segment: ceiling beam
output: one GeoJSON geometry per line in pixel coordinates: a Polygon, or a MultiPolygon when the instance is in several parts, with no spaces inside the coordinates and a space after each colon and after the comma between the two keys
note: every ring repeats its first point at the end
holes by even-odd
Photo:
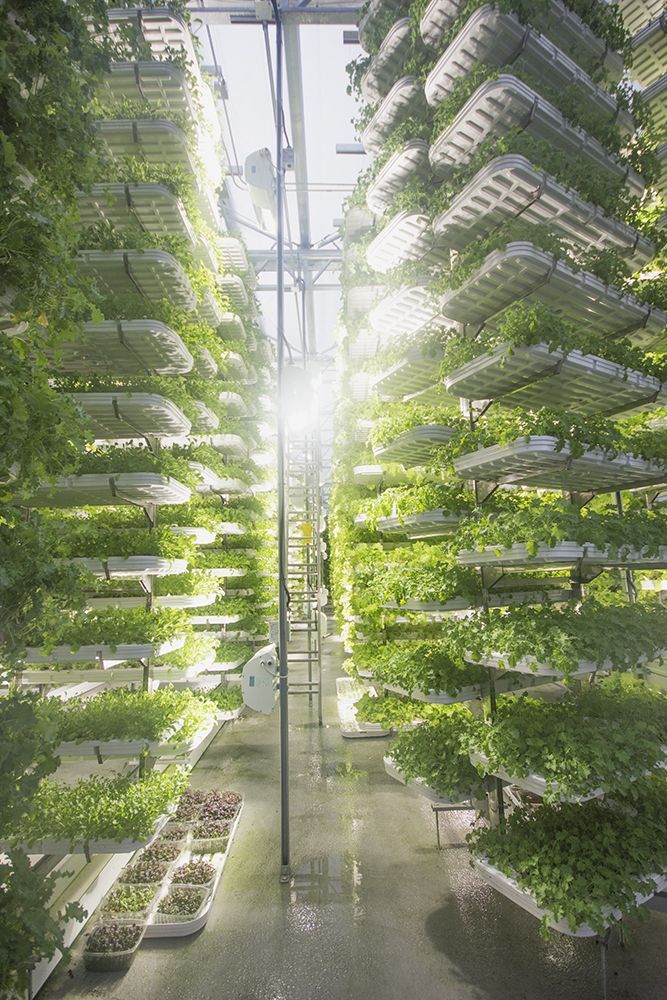
{"type": "MultiPolygon", "coordinates": [[[[360,10],[363,4],[360,0],[337,1],[332,3],[320,0],[305,4],[282,0],[281,11],[284,21],[305,24],[351,25],[356,26],[360,10]]],[[[229,24],[233,23],[250,24],[260,23],[256,18],[254,0],[190,0],[188,7],[197,18],[205,23],[214,24],[229,24]]]]}
{"type": "MultiPolygon", "coordinates": [[[[285,267],[295,270],[305,266],[320,270],[327,264],[327,273],[340,270],[342,266],[342,254],[340,250],[328,247],[303,249],[285,247],[284,252],[285,267]]],[[[266,250],[250,249],[246,252],[256,268],[275,272],[276,266],[276,253],[275,249],[266,250]]]]}

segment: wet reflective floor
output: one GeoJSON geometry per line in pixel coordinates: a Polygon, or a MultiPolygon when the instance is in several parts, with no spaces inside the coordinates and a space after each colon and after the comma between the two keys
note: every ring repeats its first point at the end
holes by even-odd
{"type": "MultiPolygon", "coordinates": [[[[43,989],[40,999],[97,997],[109,1000],[407,1000],[597,1000],[603,996],[599,945],[558,935],[546,944],[540,939],[538,922],[482,883],[471,869],[463,842],[471,814],[459,813],[441,817],[442,851],[437,850],[434,818],[430,806],[385,775],[382,762],[386,740],[342,740],[337,725],[335,679],[341,672],[341,645],[331,639],[325,660],[325,727],[320,729],[304,695],[290,699],[292,880],[290,886],[279,885],[278,717],[250,716],[224,729],[192,775],[194,787],[234,788],[243,794],[246,807],[207,927],[192,938],[145,942],[126,975],[86,973],[77,947],[68,968],[60,969],[43,989]]],[[[657,913],[632,927],[625,949],[613,943],[608,956],[608,1000],[666,1000],[667,991],[667,915],[657,913]]]]}

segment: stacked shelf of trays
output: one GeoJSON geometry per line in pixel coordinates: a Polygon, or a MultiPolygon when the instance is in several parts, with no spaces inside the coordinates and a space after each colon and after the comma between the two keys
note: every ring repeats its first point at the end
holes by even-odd
{"type": "MultiPolygon", "coordinates": [[[[540,919],[544,928],[577,935],[599,935],[665,887],[667,856],[642,839],[667,798],[661,725],[667,703],[659,689],[667,632],[659,586],[639,588],[634,574],[659,581],[666,567],[661,489],[667,474],[660,417],[667,388],[667,371],[651,354],[667,343],[667,307],[661,287],[659,231],[646,224],[647,206],[659,215],[654,133],[646,126],[645,101],[627,100],[621,51],[629,49],[629,35],[601,5],[591,23],[557,0],[530,15],[480,4],[471,11],[456,0],[436,0],[400,11],[392,2],[371,3],[359,27],[365,54],[352,66],[351,81],[363,105],[357,125],[372,162],[349,203],[345,234],[344,307],[332,540],[336,610],[361,696],[354,714],[344,705],[347,735],[399,734],[385,762],[389,774],[436,802],[478,811],[471,849],[482,879],[540,919]],[[544,844],[557,840],[553,869],[587,873],[606,865],[606,888],[587,901],[549,881],[544,844]],[[613,764],[595,761],[596,727],[586,739],[587,699],[594,699],[605,726],[616,729],[613,764]],[[625,867],[593,832],[597,825],[635,839],[639,863],[625,867]],[[637,731],[626,718],[655,712],[646,758],[633,755],[637,731]],[[583,735],[573,753],[584,778],[568,784],[566,734],[576,718],[583,735]],[[592,831],[579,853],[566,849],[577,825],[592,831]],[[635,825],[628,822],[632,801],[640,801],[635,825]]],[[[654,30],[633,41],[637,81],[661,60],[654,30]]]]}
{"type": "MultiPolygon", "coordinates": [[[[98,836],[81,831],[27,833],[22,844],[40,870],[68,869],[75,853],[82,853],[51,902],[59,913],[64,902],[81,901],[90,915],[134,853],[159,834],[184,787],[185,777],[223,725],[239,715],[242,700],[233,670],[243,664],[266,634],[274,600],[271,468],[253,461],[265,451],[260,426],[270,421],[273,352],[259,325],[252,268],[240,238],[225,232],[218,208],[218,191],[223,177],[220,129],[211,91],[202,75],[186,22],[168,11],[128,9],[109,12],[110,35],[129,25],[138,31],[136,46],[100,80],[96,104],[94,181],[74,196],[78,242],[74,273],[91,301],[90,317],[48,348],[50,384],[65,410],[75,413],[83,429],[79,449],[66,471],[22,490],[13,502],[40,532],[57,564],[75,573],[70,606],[35,620],[10,678],[9,690],[40,693],[40,711],[82,713],[87,723],[57,747],[62,762],[54,780],[69,782],[99,782],[99,795],[119,781],[164,783],[162,812],[141,836],[98,836]],[[152,700],[169,715],[155,732],[140,708],[152,700]]],[[[29,986],[33,995],[57,962],[59,953],[34,968],[29,986]]],[[[66,945],[81,931],[83,920],[71,920],[65,930],[66,945]]]]}

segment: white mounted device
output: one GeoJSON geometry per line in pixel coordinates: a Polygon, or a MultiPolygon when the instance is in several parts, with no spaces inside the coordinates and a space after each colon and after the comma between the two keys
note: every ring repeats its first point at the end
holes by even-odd
{"type": "Polygon", "coordinates": [[[252,710],[268,715],[273,711],[277,698],[279,668],[277,650],[275,644],[269,644],[258,651],[244,666],[242,676],[242,690],[244,702],[252,710]]]}

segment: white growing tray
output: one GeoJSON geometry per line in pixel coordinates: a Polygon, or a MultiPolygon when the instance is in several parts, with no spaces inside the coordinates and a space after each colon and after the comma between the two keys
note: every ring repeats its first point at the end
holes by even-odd
{"type": "MultiPolygon", "coordinates": [[[[157,837],[171,817],[171,813],[165,813],[157,819],[152,833],[145,840],[138,841],[129,839],[121,840],[98,840],[82,841],[72,844],[68,841],[47,840],[37,841],[32,844],[23,846],[29,854],[55,855],[76,854],[124,854],[132,853],[152,843],[157,837]]],[[[0,849],[9,846],[7,842],[0,841],[0,849]]]]}
{"type": "Polygon", "coordinates": [[[96,558],[76,557],[69,561],[98,576],[112,578],[135,578],[157,576],[178,575],[187,572],[189,562],[185,559],[169,559],[156,556],[141,556],[119,557],[112,556],[104,560],[96,558]]]}
{"type": "Polygon", "coordinates": [[[202,929],[207,922],[226,862],[230,854],[232,845],[235,838],[243,806],[242,801],[239,809],[230,827],[226,851],[209,856],[216,869],[216,874],[212,883],[206,892],[202,905],[195,914],[185,919],[177,920],[171,919],[166,915],[162,916],[157,913],[157,908],[153,910],[144,934],[146,939],[165,937],[184,937],[192,934],[202,929]]]}
{"type": "Polygon", "coordinates": [[[112,35],[116,35],[116,23],[124,27],[131,18],[136,19],[137,25],[145,41],[149,45],[154,59],[161,60],[172,50],[184,53],[187,60],[189,71],[200,86],[201,78],[198,61],[189,27],[183,18],[164,9],[118,8],[110,7],[109,14],[110,30],[112,35]]]}
{"type": "Polygon", "coordinates": [[[41,486],[25,504],[32,507],[104,506],[128,503],[140,505],[153,504],[181,504],[190,501],[191,489],[170,477],[154,473],[112,473],[108,474],[88,474],[57,477],[54,483],[41,486]]]}
{"type": "Polygon", "coordinates": [[[614,157],[594,138],[581,129],[570,124],[556,108],[528,86],[510,74],[502,74],[496,78],[485,81],[468,100],[454,120],[434,141],[430,149],[429,157],[432,168],[439,176],[446,176],[468,163],[481,143],[488,138],[502,136],[517,128],[537,139],[547,141],[554,147],[624,182],[633,194],[641,196],[645,185],[641,177],[614,157]]]}
{"type": "Polygon", "coordinates": [[[236,455],[247,457],[249,451],[247,442],[243,440],[240,435],[207,433],[183,436],[169,437],[163,440],[163,447],[169,447],[178,446],[185,447],[193,445],[205,444],[217,449],[223,454],[236,455]]]}
{"type": "MultiPolygon", "coordinates": [[[[424,614],[432,622],[446,622],[450,615],[484,606],[481,595],[477,598],[455,597],[443,603],[410,599],[401,604],[394,602],[388,602],[381,606],[387,609],[393,609],[424,614]]],[[[570,590],[532,591],[514,591],[507,589],[500,589],[491,593],[488,598],[489,607],[500,608],[528,604],[541,604],[549,602],[564,602],[570,600],[572,595],[570,590]]]]}
{"type": "Polygon", "coordinates": [[[402,784],[414,790],[420,795],[437,804],[457,804],[466,805],[470,803],[470,808],[472,808],[469,797],[462,792],[460,798],[443,797],[434,789],[426,784],[422,778],[412,779],[406,783],[403,773],[393,762],[387,755],[383,759],[385,771],[392,778],[402,784]]]}
{"type": "MultiPolygon", "coordinates": [[[[489,686],[488,682],[465,686],[453,695],[447,692],[430,690],[426,692],[416,689],[411,692],[397,685],[378,682],[385,690],[431,704],[442,704],[449,705],[467,701],[477,700],[484,696],[489,686]]],[[[494,679],[494,689],[497,694],[521,691],[548,683],[548,679],[514,673],[499,673],[494,679]]]]}
{"type": "Polygon", "coordinates": [[[529,555],[526,543],[517,542],[509,546],[485,546],[482,551],[468,550],[460,550],[457,554],[457,564],[465,566],[530,567],[534,566],[558,568],[577,565],[584,569],[627,567],[646,570],[667,568],[667,546],[661,546],[657,556],[648,556],[642,551],[633,550],[623,551],[623,555],[617,554],[611,555],[608,547],[602,550],[591,544],[581,544],[574,542],[564,541],[552,547],[541,543],[535,555],[529,555]]]}
{"type": "Polygon", "coordinates": [[[625,454],[609,459],[598,449],[589,450],[579,457],[573,458],[567,443],[559,452],[557,438],[550,436],[532,436],[518,439],[510,444],[486,447],[456,458],[453,463],[456,474],[462,478],[487,480],[511,484],[569,491],[597,491],[604,492],[638,488],[667,481],[667,471],[656,464],[625,454]]]}
{"type": "Polygon", "coordinates": [[[70,395],[84,413],[95,438],[130,438],[140,435],[161,437],[170,435],[189,434],[191,425],[184,413],[170,400],[160,395],[149,393],[121,392],[74,393],[70,395]]]}
{"type": "Polygon", "coordinates": [[[663,136],[667,127],[667,73],[666,73],[643,91],[644,102],[648,105],[652,115],[657,133],[663,136]]]}
{"type": "Polygon", "coordinates": [[[336,681],[337,705],[341,734],[345,738],[351,739],[360,738],[381,738],[390,735],[391,730],[383,729],[379,724],[363,722],[358,720],[355,705],[356,701],[360,699],[364,693],[372,690],[370,686],[350,677],[338,677],[336,681]]]}
{"type": "Polygon", "coordinates": [[[219,730],[223,721],[222,714],[219,712],[215,721],[202,727],[190,737],[186,739],[179,739],[178,729],[171,735],[165,734],[161,740],[131,740],[115,739],[103,741],[98,740],[72,741],[61,742],[54,751],[58,756],[67,758],[83,756],[87,757],[99,755],[103,758],[130,759],[138,755],[145,750],[153,757],[179,757],[192,753],[209,735],[212,729],[219,730]]]}
{"type": "MultiPolygon", "coordinates": [[[[118,644],[114,646],[104,644],[84,645],[75,650],[66,645],[57,646],[48,653],[44,653],[37,647],[28,647],[22,659],[22,663],[31,664],[98,662],[111,665],[133,660],[138,660],[167,654],[183,647],[185,639],[178,638],[157,645],[146,643],[118,644]]],[[[68,671],[60,671],[64,683],[67,683],[68,671]]]]}
{"type": "Polygon", "coordinates": [[[79,215],[78,225],[89,226],[102,222],[118,227],[135,226],[152,233],[178,235],[184,238],[194,247],[196,236],[181,200],[164,184],[152,182],[136,183],[105,183],[93,185],[88,191],[81,191],[76,195],[79,215]]]}
{"type": "Polygon", "coordinates": [[[241,276],[234,274],[219,275],[218,284],[220,290],[224,295],[228,296],[232,305],[238,308],[244,308],[248,306],[249,302],[248,294],[244,283],[241,276]]]}
{"type": "MultiPolygon", "coordinates": [[[[621,78],[623,71],[623,60],[619,53],[610,51],[602,40],[571,10],[559,0],[552,0],[547,11],[534,10],[531,15],[531,23],[588,72],[604,66],[608,77],[615,82],[621,78]]],[[[431,48],[440,49],[444,34],[458,17],[465,6],[465,0],[432,0],[420,23],[420,32],[425,43],[431,48]]]]}
{"type": "MultiPolygon", "coordinates": [[[[656,154],[659,163],[660,173],[655,186],[659,193],[662,194],[663,198],[667,199],[667,141],[658,147],[656,154]]],[[[662,223],[663,227],[665,223],[665,218],[663,215],[662,223]]]]}
{"type": "Polygon", "coordinates": [[[410,49],[410,22],[408,17],[396,21],[387,34],[378,51],[373,57],[368,68],[361,81],[361,92],[365,101],[370,104],[380,101],[388,92],[395,81],[400,76],[406,58],[410,49]]]}
{"type": "MultiPolygon", "coordinates": [[[[495,889],[503,895],[538,919],[548,915],[547,911],[537,905],[534,898],[528,891],[520,889],[514,878],[507,877],[495,867],[483,860],[475,860],[474,865],[481,877],[495,889]]],[[[583,925],[575,930],[571,930],[567,921],[563,919],[557,922],[550,921],[551,928],[565,935],[576,937],[596,937],[598,933],[588,925],[583,925]]],[[[663,875],[650,875],[656,882],[655,892],[661,892],[667,885],[667,877],[663,875]]],[[[637,905],[644,905],[655,893],[645,896],[636,895],[637,905]]],[[[609,912],[609,925],[621,918],[620,912],[609,912]]]]}
{"type": "Polygon", "coordinates": [[[381,398],[397,399],[423,392],[437,384],[440,378],[439,371],[444,352],[438,357],[429,352],[425,352],[418,343],[407,351],[402,360],[398,362],[389,369],[375,377],[372,387],[381,398]]]}
{"type": "MultiPolygon", "coordinates": [[[[564,675],[552,668],[546,663],[539,661],[532,655],[523,657],[515,664],[508,667],[506,661],[510,660],[506,654],[493,652],[481,659],[475,658],[469,653],[464,653],[464,659],[470,663],[498,670],[509,670],[516,672],[548,677],[559,679],[564,675]]],[[[572,677],[585,676],[598,670],[615,670],[615,663],[609,659],[600,664],[581,658],[578,662],[577,671],[568,675],[572,677]]],[[[658,659],[665,654],[664,650],[655,654],[654,659],[658,659]]],[[[639,657],[637,665],[645,663],[647,657],[639,657]]]]}
{"type": "Polygon", "coordinates": [[[221,476],[208,467],[198,462],[190,462],[189,465],[197,474],[200,478],[201,482],[197,489],[197,493],[207,493],[211,492],[224,493],[247,493],[250,488],[249,484],[238,478],[226,477],[221,476]]]}
{"type": "Polygon", "coordinates": [[[604,283],[588,271],[577,271],[552,255],[527,242],[512,242],[488,255],[481,267],[459,287],[446,291],[441,300],[441,311],[450,320],[470,324],[488,323],[516,300],[541,301],[569,321],[587,330],[610,335],[627,334],[634,342],[646,347],[653,346],[664,339],[667,322],[667,314],[637,301],[630,296],[604,283]]]}
{"type": "Polygon", "coordinates": [[[111,298],[120,298],[137,292],[153,303],[166,298],[187,312],[195,312],[204,321],[216,324],[222,314],[209,292],[199,304],[187,275],[178,261],[170,254],[164,251],[151,249],[142,251],[122,250],[103,251],[83,250],[77,258],[77,265],[83,276],[94,280],[102,293],[111,298]]]}
{"type": "Polygon", "coordinates": [[[662,0],[618,0],[618,5],[620,9],[626,29],[632,34],[634,34],[647,24],[654,20],[661,12],[664,5],[662,0]]]}
{"type": "Polygon", "coordinates": [[[382,296],[384,291],[382,285],[363,285],[352,288],[347,292],[345,300],[345,310],[350,320],[358,320],[363,318],[373,307],[382,296]]]}
{"type": "Polygon", "coordinates": [[[473,241],[486,236],[506,220],[521,216],[526,222],[551,226],[567,238],[588,247],[619,252],[637,269],[654,257],[655,249],[652,243],[627,224],[607,215],[598,207],[583,200],[571,189],[567,189],[546,173],[538,171],[524,156],[510,154],[495,158],[476,175],[433,223],[431,239],[441,246],[461,250],[473,241]]]}
{"type": "Polygon", "coordinates": [[[95,122],[95,128],[110,154],[115,157],[138,156],[152,163],[161,163],[178,167],[191,177],[194,183],[194,192],[198,207],[207,223],[215,230],[220,226],[220,219],[213,191],[222,181],[222,156],[209,154],[205,140],[200,137],[199,149],[206,174],[202,178],[199,164],[191,147],[190,140],[178,126],[166,119],[109,119],[95,122]]]}
{"type": "Polygon", "coordinates": [[[382,102],[362,134],[362,143],[366,151],[373,155],[378,153],[390,132],[401,122],[425,109],[424,92],[420,82],[414,77],[406,76],[396,82],[382,102]]]}
{"type": "Polygon", "coordinates": [[[220,393],[219,398],[220,402],[224,404],[230,412],[240,416],[248,416],[248,408],[241,395],[235,392],[225,390],[220,393]]]}
{"type": "Polygon", "coordinates": [[[386,212],[394,196],[404,189],[409,180],[426,175],[430,172],[429,155],[429,145],[425,140],[417,139],[408,142],[399,150],[393,153],[381,169],[367,191],[366,200],[369,209],[376,215],[381,215],[386,212]]]}
{"type": "Polygon", "coordinates": [[[170,525],[168,530],[173,534],[191,539],[197,545],[212,545],[215,541],[217,537],[218,531],[202,527],[192,526],[170,525]]]}
{"type": "Polygon", "coordinates": [[[437,237],[432,227],[430,218],[424,214],[402,211],[386,223],[367,248],[367,261],[370,267],[383,274],[408,261],[424,260],[427,264],[449,260],[449,248],[440,245],[445,242],[437,237]]]}
{"type": "MultiPolygon", "coordinates": [[[[485,772],[493,775],[508,783],[523,789],[543,798],[547,790],[547,780],[539,774],[531,773],[522,777],[511,775],[502,768],[489,769],[488,759],[484,754],[477,752],[470,752],[471,763],[476,766],[480,765],[484,767],[485,772]]],[[[559,801],[566,802],[582,803],[600,797],[605,794],[603,788],[596,788],[589,793],[570,797],[564,796],[559,796],[559,801]]],[[[554,782],[553,787],[554,792],[558,790],[558,783],[554,782]]]]}
{"type": "Polygon", "coordinates": [[[576,63],[539,32],[522,24],[516,15],[504,13],[486,5],[474,12],[464,27],[440,58],[426,80],[425,95],[430,106],[437,106],[449,96],[456,81],[464,77],[481,65],[502,66],[514,64],[557,90],[575,86],[586,109],[604,119],[613,120],[625,135],[633,131],[633,120],[624,108],[619,108],[611,95],[593,82],[576,63]]]}
{"type": "Polygon", "coordinates": [[[377,519],[377,528],[381,533],[389,535],[406,535],[411,539],[418,539],[430,537],[438,537],[449,533],[456,529],[460,520],[459,515],[453,515],[441,508],[400,517],[396,515],[377,519]]]}
{"type": "Polygon", "coordinates": [[[386,485],[399,484],[405,481],[405,476],[392,474],[391,477],[385,468],[380,464],[364,464],[353,467],[353,477],[355,485],[378,486],[383,483],[386,485]]]}
{"type": "MultiPolygon", "coordinates": [[[[215,592],[197,595],[175,595],[155,596],[151,599],[153,606],[159,608],[175,608],[190,609],[204,606],[214,603],[218,596],[215,592]]],[[[95,609],[108,607],[125,608],[146,607],[146,597],[135,596],[133,597],[101,597],[88,599],[86,603],[88,607],[95,609]]]]}
{"type": "MultiPolygon", "coordinates": [[[[220,421],[219,417],[201,400],[193,400],[193,405],[197,412],[197,430],[205,432],[214,432],[219,427],[220,421]]],[[[183,435],[174,435],[178,437],[183,435]]]]}
{"type": "Polygon", "coordinates": [[[451,373],[445,380],[447,392],[465,399],[478,400],[496,399],[509,405],[522,405],[528,408],[546,406],[569,409],[581,413],[611,413],[637,406],[663,402],[666,395],[658,379],[638,372],[630,371],[615,363],[593,355],[586,355],[578,351],[550,350],[546,344],[509,348],[503,345],[474,359],[451,373]]]}
{"type": "Polygon", "coordinates": [[[199,347],[197,354],[194,360],[194,371],[203,378],[209,379],[215,377],[218,372],[218,366],[210,352],[205,348],[199,347]]]}
{"type": "Polygon", "coordinates": [[[448,442],[458,432],[454,429],[436,425],[419,425],[401,434],[392,442],[386,446],[373,449],[374,455],[382,461],[387,461],[401,463],[407,468],[429,462],[432,457],[434,451],[448,442]]]}
{"type": "Polygon", "coordinates": [[[393,294],[385,296],[372,310],[369,315],[369,322],[372,328],[387,341],[414,333],[437,319],[441,313],[440,301],[424,283],[403,288],[393,294]]]}
{"type": "Polygon", "coordinates": [[[240,240],[235,237],[227,236],[217,238],[217,243],[224,266],[241,274],[246,274],[250,272],[250,266],[246,252],[240,240]]]}
{"type": "Polygon", "coordinates": [[[55,366],[59,371],[124,375],[143,373],[164,375],[186,374],[192,370],[194,364],[192,355],[177,333],[159,321],[147,320],[129,321],[107,321],[84,324],[76,341],[59,344],[53,358],[55,366]]]}
{"type": "Polygon", "coordinates": [[[632,76],[644,87],[651,85],[663,75],[667,66],[667,12],[663,11],[662,15],[638,31],[632,40],[633,56],[631,71],[632,76]]]}

